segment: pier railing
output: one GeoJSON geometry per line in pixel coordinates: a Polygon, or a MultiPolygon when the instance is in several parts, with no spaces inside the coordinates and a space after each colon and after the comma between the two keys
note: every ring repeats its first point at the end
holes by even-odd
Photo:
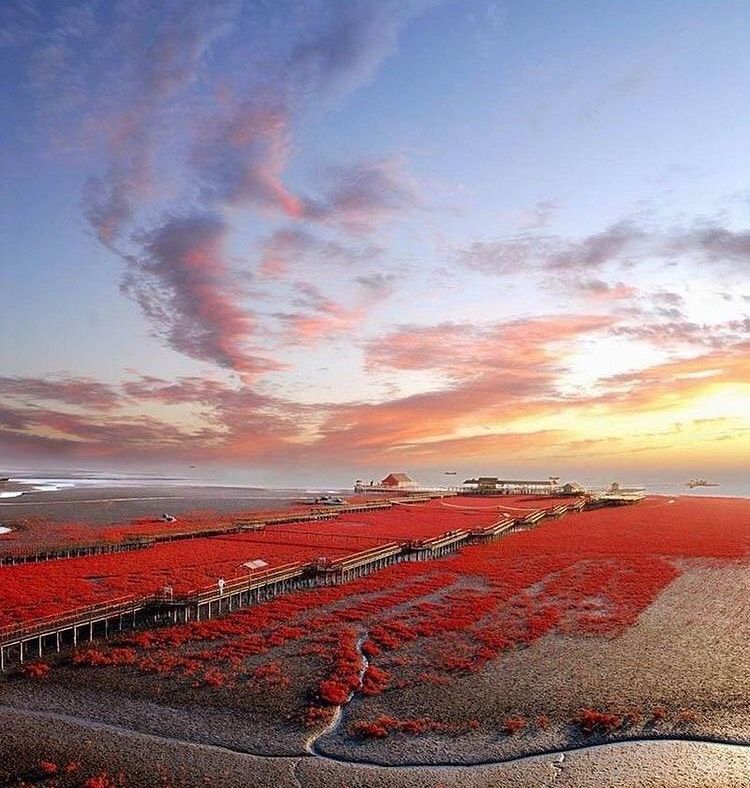
{"type": "Polygon", "coordinates": [[[299,562],[294,562],[266,569],[261,572],[250,573],[227,581],[220,587],[216,584],[190,591],[169,601],[178,604],[201,604],[220,597],[227,597],[245,591],[251,591],[272,583],[291,579],[302,575],[311,564],[299,562]]]}
{"type": "MultiPolygon", "coordinates": [[[[28,643],[36,643],[35,656],[41,657],[52,635],[57,652],[61,647],[61,635],[68,632],[73,645],[77,643],[79,628],[88,626],[88,640],[94,639],[96,624],[104,623],[102,635],[106,637],[113,631],[122,632],[124,625],[135,627],[144,623],[151,626],[168,623],[185,623],[222,614],[297,589],[344,582],[401,561],[430,560],[442,557],[468,544],[500,538],[517,529],[534,527],[543,518],[559,517],[569,511],[582,511],[590,505],[585,499],[577,499],[569,504],[562,504],[552,508],[535,510],[521,518],[503,517],[491,525],[470,530],[453,530],[428,539],[387,542],[337,558],[326,557],[308,563],[296,562],[271,567],[177,595],[169,589],[143,596],[129,595],[27,621],[0,627],[0,671],[5,669],[9,653],[13,650],[20,664],[27,658],[28,643]],[[117,620],[119,626],[108,628],[108,622],[117,620]]],[[[597,501],[595,507],[601,506],[603,502],[597,501]]]]}
{"type": "Polygon", "coordinates": [[[104,616],[116,615],[120,612],[130,612],[135,607],[142,605],[149,597],[136,597],[131,595],[110,600],[100,604],[79,607],[51,615],[37,618],[14,625],[7,625],[0,628],[0,642],[6,645],[20,638],[35,637],[43,633],[81,621],[86,621],[104,616]]]}
{"type": "MultiPolygon", "coordinates": [[[[101,539],[88,542],[60,544],[26,548],[0,548],[0,566],[47,561],[145,549],[161,543],[209,537],[264,529],[268,526],[334,520],[341,515],[378,510],[389,509],[395,504],[393,500],[385,500],[313,508],[304,512],[292,512],[276,515],[247,518],[241,521],[187,530],[173,530],[150,534],[132,534],[122,538],[101,539]]],[[[429,496],[422,496],[419,501],[430,500],[429,496]]]]}

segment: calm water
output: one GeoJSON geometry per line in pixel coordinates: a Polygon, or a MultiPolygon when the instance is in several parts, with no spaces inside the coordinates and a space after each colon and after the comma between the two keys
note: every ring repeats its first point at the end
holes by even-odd
{"type": "Polygon", "coordinates": [[[10,481],[0,483],[0,528],[31,518],[54,522],[78,522],[103,525],[140,519],[153,520],[165,513],[177,516],[188,512],[205,511],[220,514],[285,508],[297,502],[308,501],[323,493],[341,494],[342,490],[317,488],[301,489],[279,489],[199,482],[182,478],[124,475],[10,474],[10,481]]]}

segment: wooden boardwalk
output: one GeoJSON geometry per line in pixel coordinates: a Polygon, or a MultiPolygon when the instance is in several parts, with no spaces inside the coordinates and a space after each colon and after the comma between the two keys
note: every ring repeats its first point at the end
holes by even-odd
{"type": "MultiPolygon", "coordinates": [[[[544,518],[558,518],[569,512],[582,512],[588,505],[585,499],[577,499],[549,510],[534,510],[521,518],[503,517],[491,525],[471,530],[451,531],[429,539],[385,543],[335,559],[321,559],[308,563],[298,562],[275,567],[227,581],[219,589],[218,584],[175,597],[167,588],[162,594],[114,599],[98,605],[74,609],[57,615],[0,628],[0,671],[23,665],[26,660],[59,651],[65,646],[75,646],[82,640],[105,638],[128,629],[209,619],[296,590],[344,583],[402,561],[423,561],[441,558],[469,544],[486,542],[501,538],[517,530],[533,528],[544,518]]],[[[356,507],[346,507],[346,511],[361,511],[377,507],[360,505],[356,507]]],[[[384,502],[376,508],[388,508],[391,502],[384,502]]],[[[211,531],[214,535],[225,531],[211,531]]],[[[604,505],[598,501],[594,507],[604,505]]]]}
{"type": "MultiPolygon", "coordinates": [[[[309,512],[291,513],[245,520],[225,525],[185,531],[170,531],[157,534],[137,534],[121,540],[100,540],[87,543],[54,545],[38,548],[17,548],[3,549],[0,553],[0,566],[42,562],[46,561],[122,552],[144,549],[161,543],[262,530],[268,526],[298,523],[323,521],[336,519],[339,515],[392,508],[394,501],[377,501],[317,509],[309,512]]],[[[429,497],[421,496],[418,501],[427,501],[429,497]]]]}

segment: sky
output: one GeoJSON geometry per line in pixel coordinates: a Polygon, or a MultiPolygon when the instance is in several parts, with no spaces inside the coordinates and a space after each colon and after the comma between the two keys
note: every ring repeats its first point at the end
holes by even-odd
{"type": "Polygon", "coordinates": [[[436,0],[213,0],[206,2],[164,0],[0,0],[0,466],[14,468],[93,468],[203,475],[255,484],[341,483],[403,470],[422,480],[471,474],[649,481],[709,476],[724,480],[745,478],[750,459],[750,176],[746,116],[750,82],[750,5],[743,1],[592,2],[436,0]]]}

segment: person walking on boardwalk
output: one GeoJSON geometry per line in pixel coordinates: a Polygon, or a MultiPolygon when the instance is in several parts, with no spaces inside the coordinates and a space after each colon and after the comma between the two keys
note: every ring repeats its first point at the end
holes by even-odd
{"type": "Polygon", "coordinates": [[[220,595],[223,595],[225,585],[225,581],[223,577],[222,577],[217,581],[217,585],[219,590],[220,595]]]}

